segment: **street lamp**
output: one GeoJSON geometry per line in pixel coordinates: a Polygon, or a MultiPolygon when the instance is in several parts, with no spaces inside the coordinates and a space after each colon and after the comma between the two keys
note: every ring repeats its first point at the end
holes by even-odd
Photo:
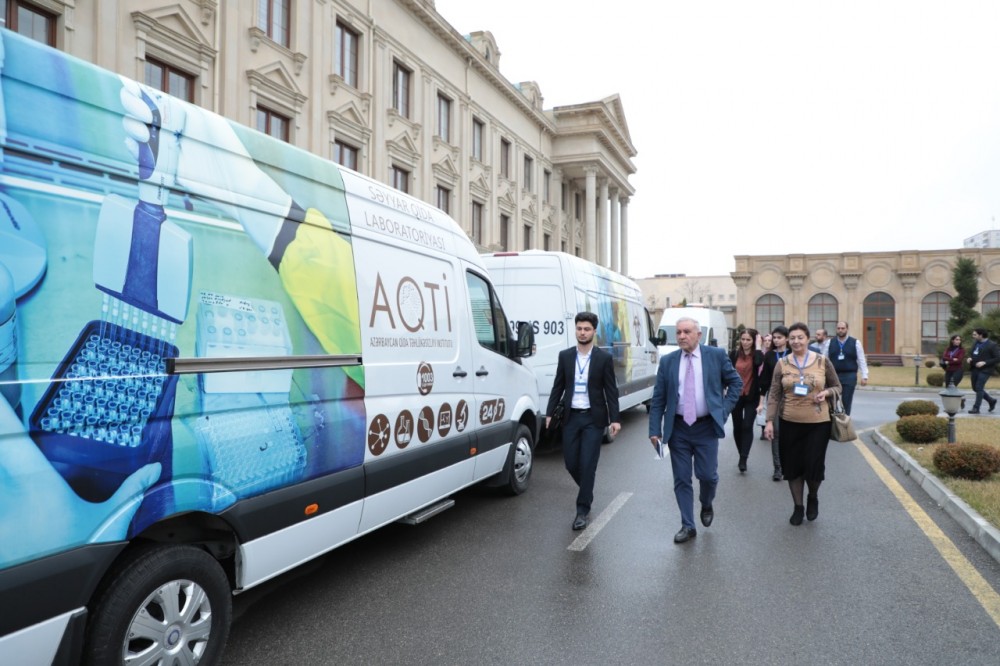
{"type": "Polygon", "coordinates": [[[961,391],[957,389],[953,382],[949,382],[946,388],[939,393],[945,411],[948,415],[948,444],[954,444],[956,440],[955,423],[955,415],[961,410],[964,399],[964,395],[961,391]]]}
{"type": "Polygon", "coordinates": [[[919,375],[920,371],[920,365],[923,359],[921,355],[918,354],[913,357],[915,364],[915,387],[920,385],[919,375]]]}

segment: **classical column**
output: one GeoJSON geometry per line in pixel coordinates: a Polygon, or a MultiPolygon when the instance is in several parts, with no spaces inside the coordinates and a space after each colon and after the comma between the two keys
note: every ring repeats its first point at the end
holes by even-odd
{"type": "Polygon", "coordinates": [[[611,219],[610,242],[611,257],[610,264],[610,268],[616,272],[620,270],[620,247],[619,208],[619,192],[618,188],[611,188],[610,193],[610,215],[611,219]]]}
{"type": "Polygon", "coordinates": [[[628,268],[628,209],[629,197],[625,196],[620,198],[619,202],[620,208],[620,218],[621,226],[620,230],[621,246],[621,267],[620,272],[624,275],[629,275],[628,268]]]}
{"type": "Polygon", "coordinates": [[[598,208],[598,246],[599,251],[597,261],[601,266],[609,267],[608,237],[608,197],[609,187],[607,178],[601,178],[600,183],[599,196],[597,204],[598,208]]]}
{"type": "Polygon", "coordinates": [[[553,188],[552,194],[555,198],[553,221],[554,230],[552,242],[552,250],[557,251],[561,250],[562,234],[562,228],[564,213],[562,205],[564,200],[564,185],[562,179],[562,170],[557,168],[553,170],[552,176],[553,188]]]}
{"type": "Polygon", "coordinates": [[[584,257],[590,261],[597,262],[597,231],[596,208],[596,181],[597,167],[584,167],[586,177],[584,235],[585,242],[584,257]]]}

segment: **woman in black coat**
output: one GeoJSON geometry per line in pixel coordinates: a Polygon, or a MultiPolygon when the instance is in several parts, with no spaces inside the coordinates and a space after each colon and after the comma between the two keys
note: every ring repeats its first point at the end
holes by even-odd
{"type": "Polygon", "coordinates": [[[747,461],[754,439],[754,425],[761,392],[759,382],[760,374],[764,359],[762,352],[756,349],[757,330],[745,329],[741,334],[735,350],[730,353],[730,360],[743,382],[742,392],[731,414],[733,425],[733,434],[739,457],[739,472],[745,472],[747,468],[747,461]]]}
{"type": "MultiPolygon", "coordinates": [[[[770,388],[775,368],[778,362],[788,354],[787,342],[789,331],[787,327],[780,325],[774,328],[771,333],[772,342],[771,349],[765,354],[763,367],[759,380],[760,395],[759,400],[758,412],[764,412],[767,408],[767,398],[770,388]]],[[[774,471],[772,478],[775,482],[779,482],[783,479],[778,444],[778,436],[775,434],[771,442],[774,471]]]]}

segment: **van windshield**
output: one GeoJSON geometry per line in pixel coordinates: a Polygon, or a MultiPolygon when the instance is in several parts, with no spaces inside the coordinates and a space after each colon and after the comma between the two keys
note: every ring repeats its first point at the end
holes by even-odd
{"type": "Polygon", "coordinates": [[[665,332],[666,336],[666,344],[671,345],[676,345],[676,329],[675,325],[661,325],[659,329],[661,332],[665,332]]]}

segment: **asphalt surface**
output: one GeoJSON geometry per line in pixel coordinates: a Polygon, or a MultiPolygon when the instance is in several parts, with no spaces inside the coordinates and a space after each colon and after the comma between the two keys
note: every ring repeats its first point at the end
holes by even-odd
{"type": "MultiPolygon", "coordinates": [[[[616,442],[602,448],[592,526],[582,533],[571,531],[575,489],[558,452],[537,456],[530,491],[517,498],[502,498],[475,488],[458,494],[456,507],[417,527],[391,525],[235,599],[235,618],[224,663],[229,664],[849,664],[1000,664],[1000,604],[993,598],[1000,589],[1000,566],[863,432],[860,443],[830,443],[818,520],[795,528],[787,522],[793,505],[786,484],[771,481],[770,444],[757,442],[746,475],[736,471],[736,449],[729,437],[720,446],[720,482],[713,525],[684,546],[671,542],[680,522],[672,491],[669,461],[656,461],[648,441],[646,412],[640,408],[623,414],[624,429],[616,442]],[[935,537],[913,517],[914,507],[927,515],[941,536],[935,537]],[[974,594],[968,582],[970,570],[986,584],[974,594]],[[898,483],[909,510],[884,479],[898,483]],[[942,540],[957,552],[945,560],[942,540]]],[[[921,396],[903,392],[858,391],[853,415],[859,430],[894,419],[896,403],[921,396]]]]}

